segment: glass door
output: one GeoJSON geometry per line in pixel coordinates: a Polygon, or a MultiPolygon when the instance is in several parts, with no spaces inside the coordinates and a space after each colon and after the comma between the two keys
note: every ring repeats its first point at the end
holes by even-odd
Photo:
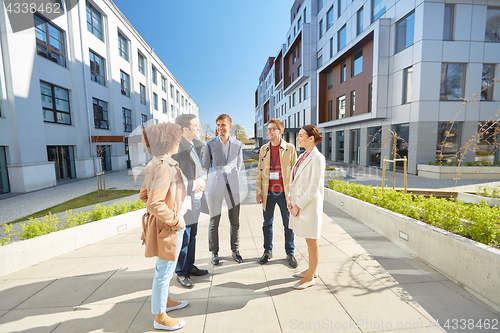
{"type": "Polygon", "coordinates": [[[353,164],[360,164],[360,153],[359,155],[360,149],[360,143],[359,139],[360,131],[359,129],[355,129],[350,131],[351,151],[351,158],[350,163],[353,164]]]}
{"type": "Polygon", "coordinates": [[[55,163],[56,180],[59,181],[76,178],[76,175],[74,161],[74,152],[72,146],[47,146],[48,161],[54,161],[55,163]]]}
{"type": "Polygon", "coordinates": [[[0,147],[0,194],[6,193],[10,192],[10,188],[9,184],[7,166],[6,160],[5,147],[1,146],[0,147]]]}

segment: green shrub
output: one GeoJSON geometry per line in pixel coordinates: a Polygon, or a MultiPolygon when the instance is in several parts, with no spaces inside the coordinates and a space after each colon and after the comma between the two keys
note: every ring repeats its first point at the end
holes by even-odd
{"type": "Polygon", "coordinates": [[[87,212],[79,212],[75,214],[71,211],[73,210],[69,210],[65,212],[65,228],[70,228],[76,226],[85,224],[89,222],[90,222],[91,216],[91,211],[87,212]]]}
{"type": "Polygon", "coordinates": [[[130,205],[130,211],[133,211],[145,208],[146,206],[144,202],[138,199],[135,199],[130,205]]]}
{"type": "Polygon", "coordinates": [[[47,234],[58,230],[60,226],[60,221],[56,215],[50,214],[40,219],[42,220],[32,218],[26,223],[21,223],[20,226],[22,230],[19,235],[20,239],[28,239],[47,234]]]}
{"type": "Polygon", "coordinates": [[[500,234],[500,207],[491,207],[483,201],[480,205],[466,204],[452,199],[420,196],[415,196],[387,189],[383,190],[379,187],[374,187],[339,181],[329,180],[328,187],[333,190],[379,206],[412,218],[421,220],[429,224],[451,232],[459,234],[485,244],[493,246],[498,244],[496,239],[500,234]]]}
{"type": "Polygon", "coordinates": [[[2,246],[8,244],[12,242],[12,237],[16,236],[14,235],[19,235],[19,231],[18,233],[14,232],[14,230],[11,224],[7,223],[6,223],[3,225],[4,231],[3,233],[8,237],[3,237],[0,242],[2,246]]]}
{"type": "Polygon", "coordinates": [[[91,221],[96,221],[110,217],[113,215],[113,210],[110,206],[109,210],[108,207],[97,204],[97,206],[96,204],[91,212],[90,217],[91,221]]]}

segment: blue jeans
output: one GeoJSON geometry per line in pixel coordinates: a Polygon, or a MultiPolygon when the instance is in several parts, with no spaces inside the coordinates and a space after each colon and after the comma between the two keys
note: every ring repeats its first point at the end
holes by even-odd
{"type": "Polygon", "coordinates": [[[274,216],[274,212],[276,204],[279,206],[283,222],[285,241],[285,249],[287,255],[294,255],[294,233],[289,227],[289,214],[287,207],[286,198],[284,192],[269,192],[267,199],[266,208],[263,213],[264,219],[262,230],[263,230],[264,242],[264,248],[267,253],[272,253],[273,224],[274,216]]]}
{"type": "MultiPolygon", "coordinates": [[[[166,311],[166,307],[167,301],[169,294],[169,285],[175,269],[177,260],[175,261],[168,261],[157,258],[155,270],[155,274],[152,287],[151,308],[152,314],[160,314],[166,311]]],[[[184,229],[178,230],[177,251],[176,258],[178,258],[182,243],[184,231],[184,229]]]]}
{"type": "Polygon", "coordinates": [[[196,219],[194,224],[191,224],[185,228],[182,245],[177,264],[175,271],[178,276],[184,276],[188,275],[188,271],[194,268],[195,256],[196,237],[197,233],[198,220],[201,210],[201,199],[195,200],[196,210],[196,219]]]}

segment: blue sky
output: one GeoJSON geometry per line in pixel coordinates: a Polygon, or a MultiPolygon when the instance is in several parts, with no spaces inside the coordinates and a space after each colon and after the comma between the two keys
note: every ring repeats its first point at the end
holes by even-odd
{"type": "Polygon", "coordinates": [[[255,104],[255,93],[260,75],[269,56],[275,56],[286,39],[286,33],[290,25],[290,11],[294,0],[148,0],[144,1],[120,0],[113,0],[120,9],[155,52],[192,98],[199,106],[201,122],[208,123],[214,128],[216,117],[223,112],[229,114],[233,120],[233,124],[239,124],[244,127],[248,136],[253,138],[253,131],[255,104]]]}

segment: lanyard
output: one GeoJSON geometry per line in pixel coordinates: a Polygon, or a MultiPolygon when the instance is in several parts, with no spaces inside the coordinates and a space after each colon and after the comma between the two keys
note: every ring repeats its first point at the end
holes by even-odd
{"type": "Polygon", "coordinates": [[[297,172],[300,165],[305,159],[308,155],[308,153],[305,153],[301,158],[296,165],[294,169],[294,173],[293,174],[295,180],[296,171],[297,172]]]}
{"type": "MultiPolygon", "coordinates": [[[[219,135],[219,139],[221,143],[221,146],[222,152],[227,166],[228,162],[228,159],[224,151],[224,145],[219,135]]],[[[230,138],[226,144],[229,145],[228,148],[228,157],[229,155],[230,147],[229,143],[230,145],[230,138]]]]}
{"type": "MultiPolygon", "coordinates": [[[[278,147],[278,151],[276,157],[276,158],[273,163],[273,157],[271,153],[271,162],[273,166],[273,170],[275,171],[276,169],[277,161],[279,157],[279,145],[278,147]]],[[[271,152],[271,149],[270,150],[271,152]]]]}

